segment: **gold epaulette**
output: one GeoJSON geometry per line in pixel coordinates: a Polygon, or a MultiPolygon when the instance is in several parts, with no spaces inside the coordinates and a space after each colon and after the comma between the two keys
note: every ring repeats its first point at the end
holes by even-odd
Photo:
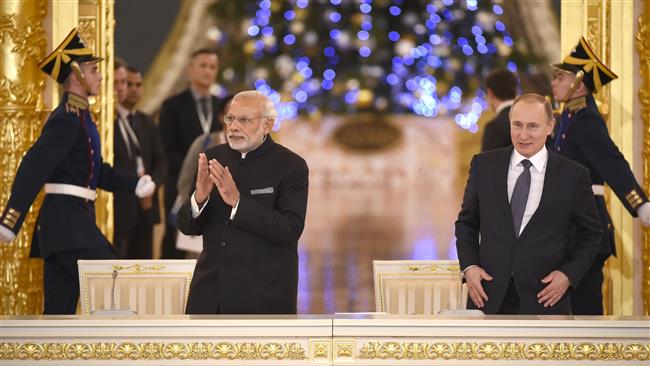
{"type": "Polygon", "coordinates": [[[15,226],[19,217],[20,217],[21,213],[13,208],[9,208],[3,220],[3,225],[4,225],[10,229],[13,229],[15,226]]]}
{"type": "Polygon", "coordinates": [[[81,112],[87,109],[89,105],[88,101],[84,98],[71,93],[69,93],[67,102],[65,104],[66,112],[76,114],[78,117],[81,113],[81,112]]]}
{"type": "Polygon", "coordinates": [[[564,108],[564,110],[568,110],[570,113],[574,113],[583,109],[587,107],[587,102],[586,97],[580,97],[571,100],[565,103],[564,108]]]}
{"type": "Polygon", "coordinates": [[[626,199],[633,209],[635,209],[644,202],[639,193],[634,189],[627,194],[626,195],[626,199]]]}

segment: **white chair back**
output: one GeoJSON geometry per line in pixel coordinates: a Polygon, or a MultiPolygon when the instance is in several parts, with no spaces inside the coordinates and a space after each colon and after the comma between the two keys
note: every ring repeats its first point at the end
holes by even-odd
{"type": "Polygon", "coordinates": [[[184,314],[196,260],[78,260],[81,314],[89,315],[94,311],[111,309],[114,296],[115,309],[122,310],[134,310],[140,315],[161,315],[184,314]],[[113,281],[114,270],[117,275],[113,281]]]}
{"type": "Polygon", "coordinates": [[[373,268],[376,308],[376,312],[385,312],[393,314],[437,314],[440,310],[459,309],[465,309],[468,294],[466,287],[462,282],[461,273],[458,261],[452,260],[373,260],[373,268]]]}

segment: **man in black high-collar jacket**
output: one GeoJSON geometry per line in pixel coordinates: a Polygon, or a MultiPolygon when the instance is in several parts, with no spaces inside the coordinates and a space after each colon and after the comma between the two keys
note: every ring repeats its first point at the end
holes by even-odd
{"type": "MultiPolygon", "coordinates": [[[[218,69],[218,58],[215,50],[205,49],[199,49],[192,54],[188,70],[190,82],[190,87],[182,92],[165,100],[161,107],[160,116],[160,132],[167,156],[167,177],[164,190],[165,212],[169,216],[177,195],[176,187],[178,178],[183,161],[191,144],[199,135],[221,130],[222,126],[218,120],[218,99],[210,94],[210,87],[214,83],[218,69]]],[[[176,229],[171,221],[167,223],[162,245],[162,258],[176,259],[185,257],[185,252],[175,249],[176,241],[176,229]]]]}
{"type": "Polygon", "coordinates": [[[180,209],[178,216],[178,227],[185,235],[203,235],[203,249],[195,269],[186,310],[187,314],[295,314],[297,309],[298,259],[297,250],[298,240],[304,228],[308,190],[308,166],[301,157],[273,141],[269,135],[276,116],[273,104],[263,95],[255,90],[236,94],[225,118],[228,143],[208,149],[205,154],[200,154],[195,191],[180,209]]]}

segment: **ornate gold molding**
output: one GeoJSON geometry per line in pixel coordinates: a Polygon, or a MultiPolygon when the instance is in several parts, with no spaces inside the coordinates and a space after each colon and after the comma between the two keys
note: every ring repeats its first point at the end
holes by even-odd
{"type": "MultiPolygon", "coordinates": [[[[643,12],[638,21],[638,31],[636,37],[636,47],[638,52],[640,68],[640,75],[642,84],[638,92],[641,119],[643,123],[643,147],[644,189],[646,192],[650,191],[650,0],[644,0],[643,5],[643,12]]],[[[642,250],[642,283],[643,313],[650,316],[650,230],[645,228],[642,250]]]]}
{"type": "MultiPolygon", "coordinates": [[[[2,63],[0,63],[0,148],[2,155],[0,162],[0,207],[4,207],[9,197],[15,173],[24,154],[39,135],[46,115],[42,110],[41,94],[45,87],[45,78],[36,65],[45,55],[47,43],[43,20],[46,14],[47,4],[45,0],[29,1],[5,0],[0,10],[0,26],[2,30],[0,37],[2,63]]],[[[3,275],[0,300],[0,314],[39,314],[42,310],[42,268],[40,260],[28,259],[36,217],[35,213],[40,207],[41,199],[39,196],[33,204],[16,239],[12,244],[0,246],[2,257],[0,264],[0,271],[3,275]]]]}
{"type": "Polygon", "coordinates": [[[309,341],[310,353],[310,359],[313,361],[317,361],[330,360],[331,339],[313,339],[309,341]]]}
{"type": "Polygon", "coordinates": [[[95,343],[80,342],[66,343],[14,343],[2,342],[0,346],[0,360],[82,360],[86,361],[107,360],[268,360],[307,360],[305,352],[300,343],[295,342],[243,343],[219,342],[148,342],[140,343],[130,342],[108,343],[101,342],[95,343]]]}
{"type": "Polygon", "coordinates": [[[632,343],[627,344],[617,343],[592,343],[588,342],[574,343],[551,343],[537,342],[533,343],[507,342],[439,342],[433,343],[367,342],[358,351],[358,358],[369,360],[487,360],[554,360],[577,361],[581,360],[630,361],[640,361],[649,360],[650,350],[650,344],[632,343]]]}

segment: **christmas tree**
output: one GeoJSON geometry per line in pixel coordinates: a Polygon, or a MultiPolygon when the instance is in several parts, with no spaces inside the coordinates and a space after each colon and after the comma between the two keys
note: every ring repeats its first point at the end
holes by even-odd
{"type": "Polygon", "coordinates": [[[217,1],[211,10],[218,23],[215,38],[221,59],[219,90],[223,94],[253,87],[269,96],[276,105],[279,113],[278,124],[301,113],[316,117],[324,113],[343,113],[372,110],[381,113],[413,113],[424,116],[451,115],[459,126],[470,131],[477,131],[476,122],[486,105],[481,87],[482,77],[492,68],[507,65],[513,72],[517,66],[511,61],[513,41],[501,19],[504,10],[497,2],[470,0],[394,0],[390,1],[352,0],[309,1],[305,0],[279,1],[261,0],[257,1],[217,1]]]}

